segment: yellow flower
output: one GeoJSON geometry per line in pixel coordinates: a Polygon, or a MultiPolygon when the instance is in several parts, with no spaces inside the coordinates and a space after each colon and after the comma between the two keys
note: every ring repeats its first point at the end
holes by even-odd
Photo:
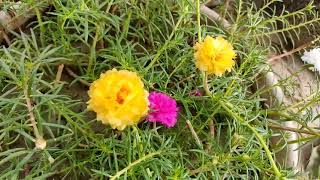
{"type": "Polygon", "coordinates": [[[136,73],[125,70],[116,71],[118,70],[113,69],[101,74],[100,78],[92,83],[88,92],[90,99],[88,102],[88,109],[95,111],[97,115],[97,120],[103,121],[102,123],[111,125],[113,129],[123,130],[127,125],[131,125],[136,124],[140,121],[142,117],[146,115],[148,111],[148,92],[144,88],[144,84],[136,73]]]}
{"type": "Polygon", "coordinates": [[[204,40],[204,42],[196,43],[195,49],[196,49],[195,55],[196,63],[196,67],[202,71],[219,76],[220,76],[226,71],[230,71],[232,66],[236,63],[232,60],[236,57],[236,54],[232,46],[228,41],[221,37],[213,38],[209,36],[207,36],[204,40]]]}

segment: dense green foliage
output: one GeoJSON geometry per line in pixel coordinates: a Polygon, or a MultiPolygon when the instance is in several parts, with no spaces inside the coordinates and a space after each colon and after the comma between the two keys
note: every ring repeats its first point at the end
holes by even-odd
{"type": "MultiPolygon", "coordinates": [[[[189,96],[193,90],[203,89],[202,74],[195,68],[193,47],[197,39],[196,3],[190,0],[154,0],[150,1],[130,0],[52,0],[49,5],[31,0],[27,0],[21,14],[22,15],[29,9],[39,10],[38,16],[20,33],[15,33],[11,46],[0,49],[0,179],[15,179],[25,176],[30,179],[50,177],[72,179],[103,179],[107,177],[118,176],[125,179],[234,179],[251,179],[274,178],[274,172],[263,148],[253,132],[236,119],[239,117],[255,127],[267,143],[273,132],[267,125],[270,121],[268,113],[287,112],[286,106],[264,111],[260,95],[268,89],[253,92],[258,74],[269,66],[265,64],[270,47],[269,37],[276,34],[281,39],[289,33],[293,36],[300,27],[305,27],[319,19],[310,6],[295,13],[270,14],[269,3],[258,11],[253,4],[240,0],[231,5],[226,14],[232,25],[227,29],[203,16],[202,35],[223,36],[233,44],[238,56],[236,65],[231,72],[221,77],[209,77],[209,84],[213,94],[212,98],[205,96],[199,97],[189,96]],[[170,129],[143,122],[137,126],[127,128],[121,132],[114,130],[96,121],[95,114],[86,110],[87,92],[88,88],[83,82],[91,82],[98,78],[101,73],[113,68],[130,70],[138,72],[149,91],[155,90],[164,92],[175,98],[179,105],[179,122],[174,128],[170,129]],[[47,147],[43,150],[34,149],[35,138],[26,103],[27,95],[31,100],[37,125],[47,142],[47,147]],[[65,65],[61,81],[55,81],[59,63],[65,65]],[[290,23],[289,19],[309,13],[311,20],[306,16],[300,22],[290,23]],[[197,135],[192,134],[185,121],[190,121],[197,135]],[[210,133],[210,124],[213,120],[216,132],[214,136],[210,133]],[[221,102],[227,104],[230,109],[221,106],[221,102]],[[45,10],[40,16],[40,9],[45,6],[45,10]],[[276,25],[280,22],[284,23],[280,28],[276,25]],[[70,69],[75,73],[70,77],[70,69]]],[[[278,166],[284,176],[295,176],[291,170],[278,166]]],[[[299,116],[292,114],[292,118],[300,122],[299,116]]],[[[286,120],[286,116],[279,119],[286,120]]]]}

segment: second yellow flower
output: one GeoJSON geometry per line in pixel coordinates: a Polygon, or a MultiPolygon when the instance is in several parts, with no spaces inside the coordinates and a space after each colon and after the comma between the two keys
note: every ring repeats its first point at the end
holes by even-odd
{"type": "Polygon", "coordinates": [[[195,55],[196,63],[196,67],[202,71],[219,76],[220,76],[226,71],[230,71],[232,67],[235,63],[233,59],[237,56],[232,46],[228,41],[221,37],[213,38],[209,36],[207,36],[204,40],[203,42],[197,43],[195,48],[196,50],[195,55]]]}

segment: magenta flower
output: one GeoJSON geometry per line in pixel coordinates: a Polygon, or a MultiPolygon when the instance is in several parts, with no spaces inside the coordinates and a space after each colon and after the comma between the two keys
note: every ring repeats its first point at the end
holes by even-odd
{"type": "Polygon", "coordinates": [[[150,111],[147,117],[147,121],[152,122],[157,122],[162,124],[168,128],[169,128],[173,127],[176,123],[177,122],[177,118],[178,110],[176,102],[174,99],[170,97],[165,94],[157,92],[151,92],[148,97],[149,101],[149,105],[150,111]]]}

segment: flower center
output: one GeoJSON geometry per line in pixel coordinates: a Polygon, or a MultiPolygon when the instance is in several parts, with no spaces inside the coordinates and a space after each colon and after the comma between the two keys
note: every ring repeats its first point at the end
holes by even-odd
{"type": "Polygon", "coordinates": [[[130,91],[129,89],[125,87],[121,87],[117,94],[117,96],[116,100],[119,104],[123,104],[126,98],[130,92],[130,91]]]}

